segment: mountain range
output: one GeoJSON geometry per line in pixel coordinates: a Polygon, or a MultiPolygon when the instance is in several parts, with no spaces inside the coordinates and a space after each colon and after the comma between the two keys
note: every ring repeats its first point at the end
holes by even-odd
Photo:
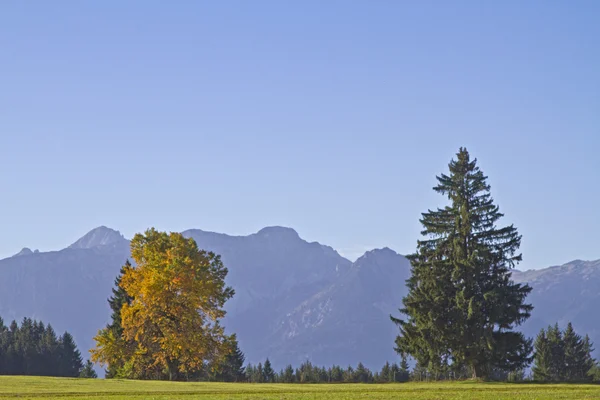
{"type": "MultiPolygon", "coordinates": [[[[296,365],[306,360],[321,365],[354,365],[360,361],[370,368],[379,368],[386,361],[397,361],[392,345],[397,330],[389,318],[390,313],[396,315],[406,292],[405,281],[410,273],[409,260],[388,248],[370,250],[353,262],[343,257],[331,247],[302,239],[292,228],[268,227],[248,236],[233,236],[194,229],[182,232],[184,236],[194,238],[200,247],[220,254],[229,271],[226,282],[235,289],[235,296],[226,305],[227,315],[223,322],[228,332],[235,332],[249,362],[256,363],[269,357],[277,369],[289,363],[296,365]]],[[[84,356],[93,345],[93,335],[109,321],[110,312],[107,301],[120,268],[129,256],[129,241],[115,230],[102,226],[91,231],[64,250],[48,252],[31,251],[27,247],[14,256],[0,260],[0,316],[6,321],[31,317],[50,323],[59,331],[67,330],[73,334],[84,356]]],[[[596,318],[594,307],[600,299],[600,261],[576,261],[560,266],[513,273],[514,281],[528,283],[534,288],[528,299],[535,307],[532,316],[521,328],[528,336],[533,336],[543,327],[556,322],[563,325],[572,320],[577,331],[589,334],[595,343],[600,343],[600,318],[596,318]]]]}

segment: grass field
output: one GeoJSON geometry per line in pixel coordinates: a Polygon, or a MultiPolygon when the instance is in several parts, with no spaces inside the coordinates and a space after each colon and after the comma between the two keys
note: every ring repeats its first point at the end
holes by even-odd
{"type": "Polygon", "coordinates": [[[184,399],[188,400],[201,399],[269,399],[286,400],[331,399],[335,400],[358,399],[488,399],[492,400],[513,399],[600,399],[600,386],[590,385],[552,385],[475,383],[466,382],[444,383],[419,383],[372,385],[349,384],[315,385],[193,383],[74,379],[28,377],[0,377],[0,399],[106,399],[116,400],[121,399],[173,400],[184,399]]]}

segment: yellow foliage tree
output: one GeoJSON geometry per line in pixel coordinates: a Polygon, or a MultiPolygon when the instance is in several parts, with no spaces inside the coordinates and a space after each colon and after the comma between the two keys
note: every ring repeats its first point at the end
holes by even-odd
{"type": "Polygon", "coordinates": [[[131,253],[136,266],[125,271],[119,284],[133,300],[128,304],[124,304],[121,311],[122,339],[99,335],[96,339],[97,347],[92,352],[93,359],[100,361],[127,354],[128,360],[120,360],[133,371],[163,371],[172,379],[178,375],[187,375],[200,370],[207,365],[219,365],[230,350],[231,340],[235,340],[234,335],[227,336],[218,321],[225,316],[224,303],[234,295],[233,289],[224,285],[227,271],[218,255],[198,249],[196,242],[177,233],[159,232],[152,228],[141,234],[135,235],[131,242],[131,253]],[[124,352],[117,343],[135,343],[135,351],[124,352]]]}

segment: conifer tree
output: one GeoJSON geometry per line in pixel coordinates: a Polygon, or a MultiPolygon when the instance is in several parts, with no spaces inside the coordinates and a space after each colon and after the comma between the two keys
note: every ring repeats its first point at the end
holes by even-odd
{"type": "Polygon", "coordinates": [[[0,316],[0,375],[4,375],[7,361],[7,349],[8,345],[7,340],[7,334],[8,328],[4,325],[4,321],[0,316]]]}
{"type": "Polygon", "coordinates": [[[439,175],[434,191],[447,197],[450,203],[446,207],[422,214],[423,240],[418,241],[416,253],[409,256],[412,266],[412,274],[407,282],[408,294],[403,300],[402,317],[391,319],[399,325],[400,333],[396,340],[397,351],[401,354],[408,354],[436,375],[444,371],[452,364],[468,366],[474,378],[486,378],[492,369],[513,370],[530,363],[531,341],[513,329],[529,317],[532,306],[524,302],[531,289],[528,285],[515,284],[511,279],[511,270],[522,258],[519,252],[521,237],[513,225],[502,227],[496,226],[503,216],[493,201],[486,177],[465,149],[461,148],[456,159],[449,163],[449,174],[439,175]]]}
{"type": "Polygon", "coordinates": [[[577,377],[581,379],[581,381],[593,381],[593,371],[596,365],[596,360],[592,356],[592,352],[594,351],[592,343],[588,335],[585,335],[582,342],[581,350],[579,354],[577,365],[577,377]]]}
{"type": "Polygon", "coordinates": [[[58,351],[59,357],[58,376],[69,377],[78,377],[83,367],[82,357],[74,342],[72,335],[66,331],[60,339],[58,351]]]}
{"type": "Polygon", "coordinates": [[[332,382],[342,382],[343,380],[343,376],[344,372],[342,368],[338,365],[334,365],[331,369],[329,374],[331,383],[332,382]]]}
{"type": "Polygon", "coordinates": [[[552,377],[552,355],[549,341],[546,335],[546,330],[542,329],[536,338],[534,345],[535,355],[534,357],[535,363],[532,369],[534,381],[549,381],[552,377]]]}
{"type": "Polygon", "coordinates": [[[399,374],[397,374],[395,381],[398,382],[406,382],[409,380],[410,374],[410,370],[408,362],[406,355],[402,356],[400,365],[399,370],[399,374]]]}
{"type": "Polygon", "coordinates": [[[245,368],[244,367],[245,357],[243,353],[240,349],[237,341],[234,337],[231,342],[232,350],[226,357],[221,369],[216,376],[216,381],[233,382],[242,382],[246,380],[245,368]]]}
{"type": "Polygon", "coordinates": [[[294,383],[295,381],[295,377],[294,370],[292,366],[293,365],[287,365],[285,369],[282,372],[280,381],[283,383],[294,383]]]}
{"type": "Polygon", "coordinates": [[[82,378],[97,378],[97,374],[94,369],[93,366],[92,362],[89,360],[87,360],[81,372],[79,377],[82,378]]]}
{"type": "Polygon", "coordinates": [[[273,383],[275,379],[275,374],[271,364],[270,360],[267,358],[264,365],[263,372],[263,381],[267,383],[273,383]]]}
{"type": "MultiPolygon", "coordinates": [[[[121,286],[122,277],[126,272],[132,268],[131,263],[127,259],[125,263],[121,268],[119,274],[115,279],[111,297],[107,300],[111,309],[111,321],[104,329],[100,330],[95,340],[106,343],[105,359],[107,366],[105,378],[112,378],[118,377],[125,378],[129,378],[134,377],[124,370],[124,366],[126,361],[131,355],[135,347],[134,341],[125,339],[123,335],[122,319],[121,314],[124,305],[130,305],[133,299],[121,286]]],[[[140,378],[144,376],[136,376],[140,378]]]]}
{"type": "Polygon", "coordinates": [[[255,368],[252,364],[249,363],[246,367],[245,370],[246,377],[248,382],[254,383],[255,381],[254,379],[256,375],[255,368]]]}
{"type": "Polygon", "coordinates": [[[259,362],[255,370],[255,376],[253,381],[259,383],[263,383],[264,381],[264,373],[262,363],[259,362]]]}
{"type": "Polygon", "coordinates": [[[564,358],[564,346],[563,335],[557,323],[553,327],[549,327],[547,331],[547,338],[551,357],[550,368],[550,380],[556,382],[563,381],[565,373],[564,368],[565,359],[564,358]]]}
{"type": "Polygon", "coordinates": [[[382,382],[393,382],[393,372],[392,370],[389,362],[386,362],[382,368],[379,374],[379,380],[382,382]]]}
{"type": "Polygon", "coordinates": [[[563,343],[564,347],[563,351],[564,357],[564,361],[562,365],[563,369],[561,376],[561,380],[570,381],[582,379],[581,373],[581,369],[579,368],[580,358],[582,354],[583,346],[583,339],[577,334],[576,334],[571,323],[569,322],[563,334],[563,343]]]}
{"type": "Polygon", "coordinates": [[[111,309],[111,321],[107,328],[111,329],[120,336],[123,332],[121,313],[124,305],[130,305],[133,299],[121,286],[121,281],[124,274],[132,268],[131,264],[128,259],[121,268],[119,275],[115,278],[114,285],[112,289],[112,296],[107,300],[111,309]]]}
{"type": "Polygon", "coordinates": [[[52,368],[55,366],[56,359],[58,358],[58,350],[59,346],[58,339],[54,330],[49,323],[44,333],[41,340],[42,366],[43,364],[44,375],[51,375],[52,368]]]}
{"type": "Polygon", "coordinates": [[[354,377],[353,381],[355,382],[362,383],[368,383],[372,382],[373,378],[371,371],[362,364],[362,362],[359,362],[354,373],[354,377]]]}

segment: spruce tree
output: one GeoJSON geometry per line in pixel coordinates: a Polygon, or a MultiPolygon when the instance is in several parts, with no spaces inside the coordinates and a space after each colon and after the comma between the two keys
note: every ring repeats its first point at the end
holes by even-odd
{"type": "Polygon", "coordinates": [[[8,338],[8,328],[4,325],[4,321],[0,316],[0,375],[4,375],[7,367],[7,357],[8,343],[9,345],[8,338]]]}
{"type": "Polygon", "coordinates": [[[285,369],[283,371],[281,375],[281,382],[284,383],[293,383],[295,382],[295,378],[294,369],[291,365],[287,365],[285,369]]]}
{"type": "Polygon", "coordinates": [[[381,382],[391,382],[393,381],[393,377],[391,367],[389,362],[386,362],[382,368],[379,374],[379,378],[381,382]]]}
{"type": "Polygon", "coordinates": [[[531,341],[513,329],[528,318],[533,307],[524,301],[531,290],[529,286],[514,283],[511,279],[511,270],[522,258],[519,252],[521,237],[513,225],[498,228],[497,224],[503,216],[493,201],[486,177],[465,149],[461,148],[456,159],[449,163],[449,174],[438,175],[434,191],[447,197],[450,205],[422,214],[423,239],[418,241],[416,253],[409,256],[412,266],[412,274],[407,282],[408,294],[403,300],[402,318],[391,318],[399,327],[400,333],[396,340],[396,350],[401,354],[409,354],[421,365],[425,366],[436,375],[445,371],[451,363],[456,367],[467,366],[474,378],[486,378],[492,369],[511,370],[521,368],[530,362],[531,341]]]}
{"type": "Polygon", "coordinates": [[[330,381],[333,382],[342,382],[344,373],[343,369],[338,365],[335,365],[331,368],[330,373],[330,381]]]}
{"type": "Polygon", "coordinates": [[[121,267],[119,275],[115,278],[114,285],[112,289],[112,296],[107,300],[111,309],[111,323],[107,326],[120,336],[123,333],[121,313],[124,304],[131,304],[133,298],[127,294],[127,293],[120,285],[122,278],[125,272],[132,267],[130,261],[126,260],[125,264],[121,267]]]}
{"type": "Polygon", "coordinates": [[[41,350],[42,354],[42,358],[43,374],[48,376],[53,374],[56,366],[56,361],[58,358],[58,350],[59,346],[58,339],[54,330],[49,323],[42,337],[41,350]]]}
{"type": "MultiPolygon", "coordinates": [[[[109,297],[108,302],[111,309],[111,320],[105,329],[100,331],[100,335],[112,336],[118,344],[117,347],[126,349],[136,347],[132,341],[127,341],[123,336],[123,331],[121,313],[122,309],[125,304],[130,305],[133,299],[121,286],[121,281],[124,273],[132,267],[130,261],[126,260],[125,264],[121,267],[119,275],[115,279],[111,297],[109,297]]],[[[126,377],[130,377],[123,370],[124,360],[116,358],[107,366],[105,378],[126,377]]]]}
{"type": "Polygon", "coordinates": [[[273,383],[275,379],[275,374],[270,361],[267,357],[263,369],[263,381],[267,383],[273,383]]]}
{"type": "Polygon", "coordinates": [[[402,356],[399,371],[395,379],[396,382],[406,382],[409,380],[410,372],[408,361],[406,356],[402,356]]]}
{"type": "Polygon", "coordinates": [[[575,332],[571,323],[569,322],[563,334],[563,343],[564,347],[563,352],[564,356],[564,360],[562,364],[563,370],[561,374],[561,381],[574,381],[582,379],[579,359],[581,358],[583,347],[583,339],[577,334],[575,332]]]}
{"type": "Polygon", "coordinates": [[[89,360],[87,360],[83,368],[80,373],[79,377],[82,378],[98,378],[97,374],[94,369],[93,366],[92,362],[89,360]]]}
{"type": "Polygon", "coordinates": [[[248,364],[245,369],[246,379],[247,377],[248,382],[254,383],[255,382],[254,378],[256,374],[255,369],[255,368],[252,364],[248,364]]]}
{"type": "Polygon", "coordinates": [[[355,371],[354,372],[354,382],[363,383],[368,383],[372,382],[373,378],[371,371],[362,364],[362,362],[359,362],[355,371]]]}
{"type": "Polygon", "coordinates": [[[547,329],[547,338],[551,357],[550,370],[550,381],[560,382],[564,380],[565,370],[564,365],[565,361],[564,356],[564,346],[563,335],[557,323],[554,326],[547,329]]]}
{"type": "Polygon", "coordinates": [[[592,356],[592,352],[594,351],[592,343],[588,335],[585,335],[582,342],[581,349],[579,354],[577,366],[578,370],[578,377],[580,377],[582,381],[592,381],[594,376],[593,377],[593,372],[596,365],[596,360],[592,356]]]}
{"type": "Polygon", "coordinates": [[[232,382],[242,382],[246,380],[245,368],[244,367],[245,357],[243,353],[240,349],[237,340],[232,340],[232,351],[227,355],[223,364],[221,367],[221,371],[217,373],[216,378],[217,381],[232,382]]]}
{"type": "Polygon", "coordinates": [[[255,375],[253,381],[259,383],[263,383],[264,381],[264,373],[262,363],[259,362],[255,370],[255,375]]]}
{"type": "Polygon", "coordinates": [[[83,367],[82,357],[73,339],[72,335],[67,332],[65,332],[60,339],[58,352],[59,356],[57,374],[58,376],[69,377],[78,377],[83,367]]]}
{"type": "Polygon", "coordinates": [[[532,369],[534,380],[542,382],[549,381],[552,379],[552,355],[549,341],[548,340],[545,329],[541,329],[535,340],[534,347],[534,365],[532,369]]]}

